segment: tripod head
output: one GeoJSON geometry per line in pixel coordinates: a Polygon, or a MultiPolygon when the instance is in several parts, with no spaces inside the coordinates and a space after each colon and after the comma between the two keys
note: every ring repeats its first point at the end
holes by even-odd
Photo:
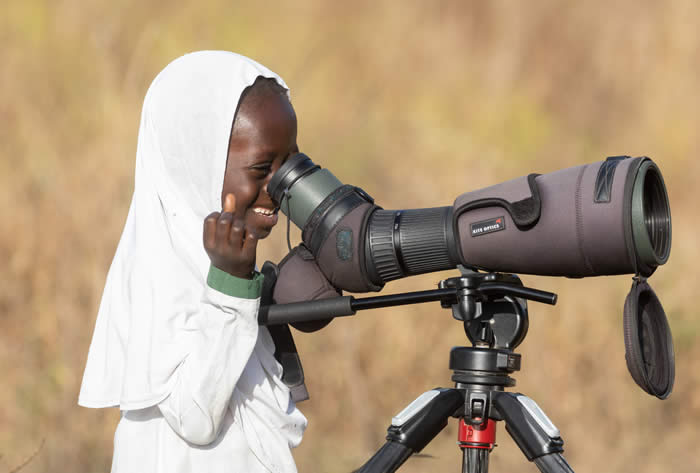
{"type": "MultiPolygon", "coordinates": [[[[279,304],[261,305],[259,312],[259,325],[275,325],[291,323],[324,320],[331,318],[353,315],[359,310],[363,310],[428,302],[439,301],[443,308],[451,308],[453,317],[457,320],[464,322],[467,335],[472,342],[502,348],[513,348],[519,344],[527,331],[527,300],[555,305],[557,298],[556,294],[531,288],[524,287],[518,276],[512,274],[467,272],[458,277],[445,279],[438,284],[438,289],[363,298],[356,298],[352,296],[342,296],[308,301],[279,304]]],[[[268,276],[263,265],[263,272],[268,280],[268,276]]]]}
{"type": "Polygon", "coordinates": [[[459,385],[470,386],[478,391],[501,390],[515,385],[515,380],[508,375],[520,369],[520,355],[512,352],[525,338],[529,325],[527,299],[552,304],[556,304],[557,294],[524,287],[519,277],[513,274],[463,272],[462,276],[446,279],[439,283],[440,289],[450,289],[454,291],[454,299],[441,301],[442,308],[452,308],[452,314],[455,319],[463,322],[466,335],[472,343],[473,347],[453,347],[450,353],[449,367],[453,372],[452,380],[459,385]]]}
{"type": "MultiPolygon", "coordinates": [[[[513,349],[519,345],[527,334],[528,326],[528,314],[526,297],[516,297],[515,293],[522,295],[523,286],[519,277],[512,274],[490,273],[478,273],[467,271],[460,276],[443,280],[438,284],[441,289],[451,288],[457,290],[457,303],[451,305],[447,302],[441,302],[442,308],[451,308],[453,317],[464,324],[465,333],[474,346],[492,348],[513,349]]],[[[547,295],[548,301],[556,302],[556,295],[547,295]]],[[[546,296],[543,292],[535,296],[546,296]]]]}

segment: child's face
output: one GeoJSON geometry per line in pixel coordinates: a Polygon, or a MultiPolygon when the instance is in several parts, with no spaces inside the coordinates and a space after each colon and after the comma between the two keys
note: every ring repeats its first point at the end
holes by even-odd
{"type": "Polygon", "coordinates": [[[222,204],[227,193],[234,193],[236,200],[235,218],[243,218],[246,230],[254,233],[260,238],[266,238],[277,221],[277,209],[267,191],[267,186],[272,176],[279,168],[289,155],[298,151],[296,140],[297,124],[295,113],[288,99],[280,94],[266,94],[243,102],[240,107],[231,135],[222,194],[222,204]]]}

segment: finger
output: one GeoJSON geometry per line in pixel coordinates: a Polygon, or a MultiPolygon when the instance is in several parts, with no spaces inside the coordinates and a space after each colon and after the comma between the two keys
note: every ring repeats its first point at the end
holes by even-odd
{"type": "MultiPolygon", "coordinates": [[[[244,229],[243,236],[245,236],[245,221],[244,217],[245,211],[241,212],[236,207],[236,199],[234,194],[230,193],[225,196],[224,202],[224,211],[233,213],[233,226],[244,229]]],[[[236,235],[231,235],[230,241],[234,241],[238,242],[238,247],[241,247],[242,243],[241,239],[238,235],[239,232],[237,230],[236,235]]]]}
{"type": "Polygon", "coordinates": [[[235,213],[235,209],[236,201],[234,194],[230,193],[228,193],[225,197],[224,201],[223,212],[235,213]]]}
{"type": "Polygon", "coordinates": [[[245,233],[244,221],[241,219],[237,219],[234,215],[233,219],[230,232],[228,239],[229,243],[235,248],[240,249],[243,245],[245,237],[246,231],[245,233]]]}
{"type": "Polygon", "coordinates": [[[216,239],[216,227],[220,212],[213,212],[205,218],[203,228],[203,242],[205,249],[212,249],[215,247],[216,239]]]}
{"type": "Polygon", "coordinates": [[[233,215],[229,212],[223,212],[218,219],[216,226],[216,241],[218,245],[220,245],[228,242],[229,235],[231,228],[231,224],[233,220],[233,215]]]}
{"type": "Polygon", "coordinates": [[[250,262],[254,265],[255,264],[257,243],[258,243],[258,238],[256,234],[252,232],[247,232],[243,244],[242,253],[241,255],[244,260],[250,262]]]}

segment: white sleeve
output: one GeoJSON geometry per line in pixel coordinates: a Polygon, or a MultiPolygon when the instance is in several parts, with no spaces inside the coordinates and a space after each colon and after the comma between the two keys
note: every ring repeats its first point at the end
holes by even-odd
{"type": "Polygon", "coordinates": [[[207,286],[202,299],[202,313],[198,314],[202,321],[193,337],[195,341],[189,353],[177,370],[177,379],[171,392],[158,406],[171,428],[181,437],[192,444],[205,445],[213,442],[217,437],[234,389],[254,349],[258,334],[258,323],[257,318],[260,299],[233,297],[207,286]]]}

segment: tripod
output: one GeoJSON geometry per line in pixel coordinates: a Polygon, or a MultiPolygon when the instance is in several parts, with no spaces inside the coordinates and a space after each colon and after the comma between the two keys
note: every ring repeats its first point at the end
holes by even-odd
{"type": "Polygon", "coordinates": [[[462,473],[487,473],[490,454],[494,447],[497,421],[504,421],[507,430],[528,460],[533,461],[543,473],[574,473],[562,455],[564,443],[557,428],[533,400],[522,394],[504,391],[516,384],[510,374],[520,369],[521,356],[513,351],[525,338],[528,328],[527,300],[556,304],[556,294],[524,287],[516,275],[493,273],[468,273],[441,281],[437,290],[356,299],[350,296],[316,301],[261,307],[261,320],[267,325],[332,316],[352,315],[358,310],[440,300],[442,308],[451,308],[453,317],[464,324],[465,332],[472,345],[451,348],[449,364],[455,388],[436,388],[422,394],[394,417],[387,431],[386,443],[356,472],[361,473],[393,473],[413,454],[421,451],[446,425],[450,417],[459,418],[458,443],[462,451],[462,473]]]}
{"type": "Polygon", "coordinates": [[[451,306],[455,318],[464,322],[465,331],[473,346],[451,348],[449,365],[456,388],[436,388],[421,395],[396,416],[388,430],[387,441],[368,462],[359,469],[360,473],[394,472],[414,453],[420,452],[446,425],[449,417],[459,418],[458,440],[462,453],[462,473],[488,473],[489,455],[495,445],[496,421],[505,421],[507,430],[529,460],[534,462],[543,473],[573,472],[562,455],[563,441],[558,430],[533,400],[521,394],[505,392],[504,389],[515,385],[515,380],[508,375],[520,369],[521,356],[512,351],[525,337],[528,327],[527,307],[524,298],[552,304],[556,302],[556,295],[522,287],[519,278],[513,275],[476,274],[441,281],[440,288],[456,288],[458,301],[442,301],[443,308],[451,306]]]}

